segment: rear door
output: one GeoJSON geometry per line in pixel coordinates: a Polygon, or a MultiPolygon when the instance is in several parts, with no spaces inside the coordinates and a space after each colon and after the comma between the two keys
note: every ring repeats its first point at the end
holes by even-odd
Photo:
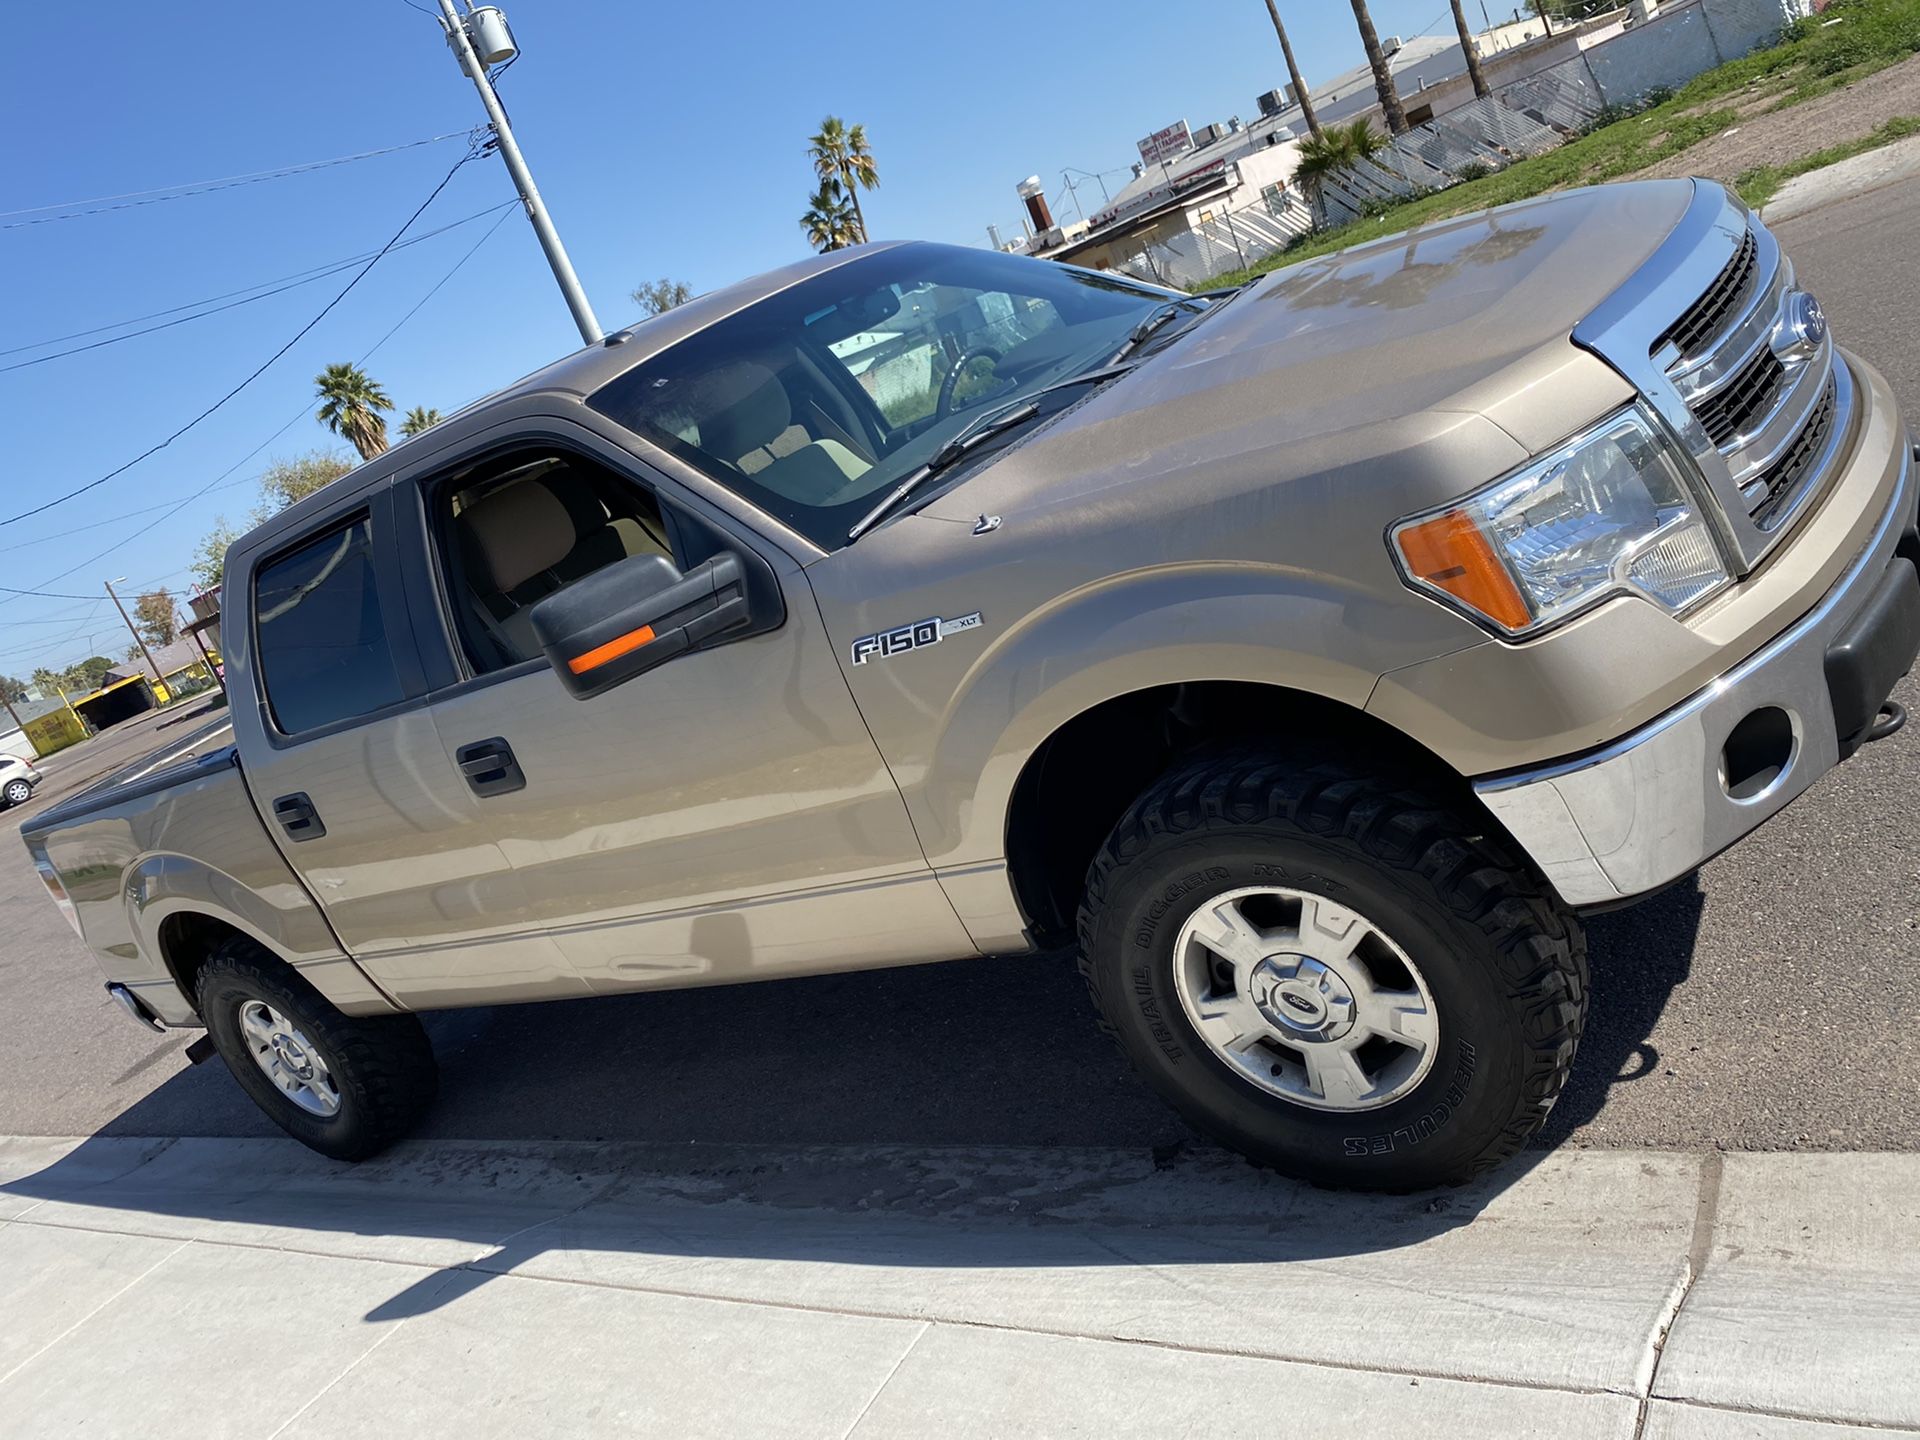
{"type": "Polygon", "coordinates": [[[925,862],[900,795],[849,694],[803,572],[792,560],[585,427],[564,419],[530,418],[421,481],[395,504],[415,508],[424,554],[407,572],[432,586],[414,605],[437,610],[458,680],[432,697],[448,775],[471,772],[482,750],[512,762],[507,784],[493,768],[474,775],[486,830],[512,862],[529,925],[546,928],[589,986],[605,991],[719,982],[965,956],[974,948],[925,862]],[[749,568],[764,623],[756,633],[699,647],[604,693],[576,700],[542,658],[528,621],[531,605],[600,567],[639,554],[662,555],[682,571],[725,550],[749,568]]]}
{"type": "Polygon", "coordinates": [[[585,993],[585,986],[544,930],[526,927],[518,877],[482,823],[474,793],[448,766],[426,695],[428,684],[413,640],[396,553],[391,488],[377,488],[285,544],[238,559],[240,575],[227,594],[245,597],[246,619],[225,627],[236,670],[253,680],[252,694],[234,693],[235,727],[248,786],[267,829],[320,905],[345,949],[395,998],[414,1008],[585,993]]]}

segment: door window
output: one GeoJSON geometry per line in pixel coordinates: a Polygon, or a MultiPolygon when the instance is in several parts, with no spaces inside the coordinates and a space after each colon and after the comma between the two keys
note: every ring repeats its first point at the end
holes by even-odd
{"type": "Polygon", "coordinates": [[[442,482],[434,493],[435,527],[450,591],[449,600],[464,651],[474,674],[484,674],[538,657],[542,651],[531,627],[532,606],[603,567],[633,556],[660,555],[679,565],[662,509],[649,491],[593,462],[565,452],[541,450],[494,460],[442,482]]]}
{"type": "Polygon", "coordinates": [[[295,734],[375,711],[406,698],[387,638],[377,588],[370,518],[363,515],[260,566],[254,580],[254,610],[258,668],[273,721],[282,733],[295,734]]]}

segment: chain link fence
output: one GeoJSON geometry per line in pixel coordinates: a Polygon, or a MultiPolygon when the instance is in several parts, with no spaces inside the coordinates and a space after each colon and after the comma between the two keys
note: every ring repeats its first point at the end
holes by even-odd
{"type": "Polygon", "coordinates": [[[1114,257],[1112,268],[1140,280],[1187,290],[1203,289],[1217,277],[1248,268],[1273,255],[1316,228],[1313,211],[1293,187],[1234,210],[1202,211],[1202,218],[1189,229],[1158,240],[1141,242],[1132,254],[1114,257]]]}
{"type": "Polygon", "coordinates": [[[1811,11],[1811,0],[1695,0],[1665,5],[1654,17],[1593,45],[1571,59],[1515,81],[1398,136],[1368,159],[1321,176],[1309,185],[1270,186],[1256,202],[1228,211],[1202,210],[1188,229],[1139,244],[1134,254],[1115,257],[1113,268],[1146,281],[1188,289],[1203,288],[1217,277],[1252,267],[1317,228],[1335,227],[1366,217],[1395,202],[1447,188],[1565,144],[1606,119],[1778,38],[1786,23],[1811,11]]]}

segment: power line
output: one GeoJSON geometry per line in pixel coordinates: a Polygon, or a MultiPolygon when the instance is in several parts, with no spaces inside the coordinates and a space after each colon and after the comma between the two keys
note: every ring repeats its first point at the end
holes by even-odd
{"type": "MultiPolygon", "coordinates": [[[[488,229],[418,302],[401,316],[395,323],[356,364],[361,363],[388,340],[420,310],[440,289],[444,287],[465,264],[492,236],[509,216],[503,212],[488,229]]],[[[517,207],[520,201],[516,200],[507,204],[517,207]]]]}
{"type": "Polygon", "coordinates": [[[247,174],[93,198],[0,213],[0,218],[9,220],[0,230],[10,230],[160,203],[334,167],[467,136],[469,131],[457,131],[350,155],[247,174]],[[66,210],[64,206],[89,206],[94,208],[66,210]],[[11,217],[37,215],[35,219],[11,219],[11,217]],[[63,212],[49,215],[39,213],[53,209],[63,212]]]}
{"type": "Polygon", "coordinates": [[[45,598],[79,599],[92,599],[90,596],[32,589],[18,589],[11,587],[0,586],[0,592],[21,596],[33,596],[45,598]]]}
{"type": "Polygon", "coordinates": [[[460,168],[481,153],[476,139],[394,235],[317,314],[245,378],[213,403],[159,442],[102,476],[39,505],[0,520],[1,527],[55,507],[103,484],[171,444],[228,403],[286,353],[344,299],[401,238],[412,223],[437,198],[460,168]]]}
{"type": "MultiPolygon", "coordinates": [[[[57,617],[47,617],[9,622],[15,625],[64,625],[76,627],[75,632],[93,622],[89,618],[76,622],[70,614],[57,617]]],[[[103,602],[103,597],[97,597],[89,609],[90,615],[92,610],[97,610],[98,605],[103,602]]]]}
{"type": "MultiPolygon", "coordinates": [[[[377,252],[366,251],[309,269],[127,319],[0,350],[1,357],[93,335],[190,310],[200,311],[168,324],[177,324],[233,307],[216,303],[240,296],[248,297],[234,303],[243,304],[342,272],[377,252]],[[201,310],[204,305],[216,308],[201,310]]],[[[520,204],[517,199],[501,202],[392,246],[393,251],[409,248],[494,213],[520,204]]],[[[99,346],[82,346],[1,368],[11,370],[99,346]]],[[[108,344],[169,327],[163,324],[98,342],[108,344]]]]}
{"type": "MultiPolygon", "coordinates": [[[[263,441],[208,483],[171,506],[159,520],[142,527],[141,533],[148,532],[216,488],[227,488],[261,478],[256,475],[222,485],[233,474],[309,414],[304,402],[300,409],[263,441]]],[[[477,242],[454,263],[435,285],[378,340],[357,358],[355,365],[364,365],[439,290],[445,286],[499,228],[504,215],[477,242]]],[[[139,537],[129,535],[74,566],[42,582],[49,585],[90,566],[139,537]]],[[[10,604],[21,595],[0,599],[0,605],[10,604]]],[[[168,574],[186,574],[185,569],[168,574]]],[[[116,517],[123,520],[134,516],[116,517]]]]}
{"type": "MultiPolygon", "coordinates": [[[[84,525],[66,527],[56,535],[45,536],[0,547],[0,553],[32,548],[87,531],[121,524],[128,520],[167,509],[175,502],[167,501],[148,507],[122,513],[84,525]]],[[[260,480],[259,474],[230,482],[225,488],[231,488],[260,480]]]]}

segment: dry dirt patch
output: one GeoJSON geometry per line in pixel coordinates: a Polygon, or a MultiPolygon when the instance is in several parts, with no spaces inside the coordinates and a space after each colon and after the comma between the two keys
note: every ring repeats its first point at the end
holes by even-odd
{"type": "MultiPolygon", "coordinates": [[[[1645,170],[1621,178],[1665,178],[1701,176],[1730,183],[1745,172],[1762,165],[1785,164],[1827,148],[1868,134],[1898,116],[1920,115],[1920,55],[1815,99],[1771,113],[1745,114],[1737,125],[1645,170]]],[[[1712,104],[1745,111],[1762,97],[1723,97],[1712,104]]]]}

